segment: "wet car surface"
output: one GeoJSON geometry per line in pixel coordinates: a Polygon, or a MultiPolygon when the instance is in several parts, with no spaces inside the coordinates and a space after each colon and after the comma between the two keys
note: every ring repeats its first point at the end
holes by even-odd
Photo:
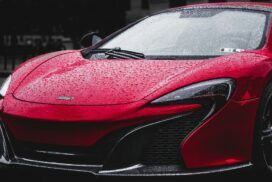
{"type": "MultiPolygon", "coordinates": [[[[77,171],[94,174],[98,180],[105,180],[101,176],[179,176],[196,175],[194,179],[205,179],[197,175],[241,169],[262,163],[262,168],[272,164],[272,159],[266,146],[271,146],[269,141],[272,130],[270,120],[266,120],[269,106],[272,102],[272,98],[263,99],[263,91],[272,92],[272,82],[268,85],[271,67],[271,39],[266,38],[268,13],[272,14],[272,7],[264,13],[255,6],[249,12],[247,6],[241,9],[214,7],[212,12],[204,7],[199,10],[182,10],[181,15],[172,9],[134,26],[135,30],[156,18],[173,19],[174,30],[176,20],[183,19],[182,27],[186,27],[188,16],[195,22],[189,33],[199,29],[198,18],[203,19],[209,30],[215,24],[220,24],[218,19],[228,20],[239,16],[240,22],[232,21],[234,32],[224,32],[221,25],[215,33],[219,36],[206,47],[205,34],[196,38],[202,42],[198,47],[193,46],[195,32],[189,41],[186,33],[180,38],[185,44],[182,54],[177,57],[175,49],[163,47],[167,52],[161,53],[162,45],[148,46],[142,51],[142,44],[126,44],[118,48],[119,43],[132,36],[128,33],[122,33],[114,39],[96,48],[90,47],[83,50],[67,51],[49,54],[32,59],[15,71],[7,80],[1,90],[2,102],[1,130],[2,140],[2,165],[8,168],[3,173],[7,180],[38,179],[42,181],[51,181],[56,179],[69,181],[75,179],[89,180],[90,176],[80,175],[64,172],[58,174],[57,170],[77,171]],[[259,100],[265,107],[259,117],[267,123],[262,130],[256,130],[258,134],[256,140],[259,145],[255,145],[255,121],[259,100]],[[17,171],[6,171],[15,166],[48,168],[56,170],[55,172],[17,171]],[[248,32],[239,25],[245,19],[260,20],[246,23],[248,32]],[[262,155],[263,160],[258,162],[252,157],[255,152],[262,155]],[[243,45],[249,35],[254,35],[247,44],[243,45]],[[251,27],[254,22],[259,25],[251,27]]],[[[213,175],[212,179],[224,180],[239,177],[253,177],[256,173],[244,174],[238,172],[227,175],[213,175]]],[[[157,26],[150,27],[151,33],[145,36],[157,41],[157,36],[151,38],[152,30],[163,29],[162,21],[158,21],[157,26]]],[[[179,48],[180,44],[169,37],[164,44],[179,48]]],[[[174,180],[188,179],[184,177],[170,178],[174,180]]]]}

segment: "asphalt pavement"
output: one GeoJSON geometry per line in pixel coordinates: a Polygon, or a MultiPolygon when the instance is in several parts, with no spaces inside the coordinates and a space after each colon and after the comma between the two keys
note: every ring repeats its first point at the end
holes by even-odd
{"type": "Polygon", "coordinates": [[[182,182],[195,182],[193,181],[199,182],[214,181],[218,182],[225,181],[231,182],[238,181],[260,181],[258,182],[267,181],[271,181],[272,175],[259,175],[254,172],[250,171],[243,171],[227,173],[223,173],[214,175],[194,176],[180,177],[120,177],[95,177],[87,174],[83,174],[70,172],[48,171],[42,171],[34,169],[30,170],[20,170],[0,171],[0,182],[16,182],[23,181],[32,182],[88,182],[106,182],[110,181],[127,182],[177,182],[175,181],[182,182]]]}

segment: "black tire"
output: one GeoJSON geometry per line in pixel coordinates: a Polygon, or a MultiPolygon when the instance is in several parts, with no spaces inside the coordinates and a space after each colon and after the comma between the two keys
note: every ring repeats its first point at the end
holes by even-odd
{"type": "Polygon", "coordinates": [[[255,168],[258,173],[258,174],[267,175],[272,175],[272,121],[272,82],[270,82],[266,88],[260,100],[259,110],[258,111],[255,126],[254,146],[253,155],[253,163],[255,168]]]}

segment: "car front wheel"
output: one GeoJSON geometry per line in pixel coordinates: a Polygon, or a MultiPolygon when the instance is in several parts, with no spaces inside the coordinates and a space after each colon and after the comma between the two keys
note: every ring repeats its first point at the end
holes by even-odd
{"type": "Polygon", "coordinates": [[[255,137],[254,154],[254,158],[253,162],[256,167],[258,172],[262,174],[266,173],[267,174],[272,174],[272,81],[267,87],[264,92],[263,96],[260,101],[260,105],[259,110],[257,114],[257,118],[255,128],[255,137]]]}

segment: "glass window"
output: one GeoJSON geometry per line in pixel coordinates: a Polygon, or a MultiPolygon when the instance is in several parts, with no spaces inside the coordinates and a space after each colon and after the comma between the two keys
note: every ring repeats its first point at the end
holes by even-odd
{"type": "Polygon", "coordinates": [[[267,17],[266,13],[255,11],[244,11],[236,9],[189,9],[178,11],[158,14],[147,18],[121,33],[107,42],[99,48],[111,48],[120,47],[121,49],[144,53],[146,56],[217,56],[224,55],[245,50],[253,50],[258,48],[261,44],[265,33],[266,21],[267,17]]]}

